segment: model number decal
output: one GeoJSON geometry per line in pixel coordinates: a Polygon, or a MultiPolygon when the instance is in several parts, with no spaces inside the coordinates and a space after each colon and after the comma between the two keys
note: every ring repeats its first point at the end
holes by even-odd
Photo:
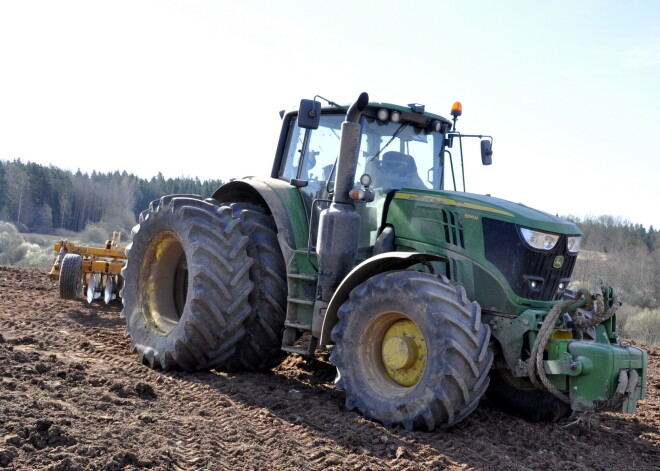
{"type": "Polygon", "coordinates": [[[478,216],[471,214],[468,213],[464,214],[464,217],[468,219],[478,220],[479,218],[478,216]]]}

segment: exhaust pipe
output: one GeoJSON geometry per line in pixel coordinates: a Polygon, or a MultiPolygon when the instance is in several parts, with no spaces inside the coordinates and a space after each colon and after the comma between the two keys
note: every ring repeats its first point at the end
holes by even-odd
{"type": "Polygon", "coordinates": [[[338,285],[353,267],[357,251],[360,226],[360,217],[355,210],[354,202],[349,195],[354,186],[360,140],[360,131],[359,118],[369,102],[368,94],[363,92],[351,106],[341,127],[341,137],[333,199],[329,207],[321,212],[316,246],[319,265],[319,283],[321,290],[321,301],[329,302],[338,285]]]}
{"type": "Polygon", "coordinates": [[[360,126],[358,122],[363,110],[366,108],[369,98],[367,92],[362,92],[357,101],[350,106],[346,116],[346,120],[342,123],[341,130],[340,149],[337,167],[336,177],[333,200],[334,202],[353,205],[353,200],[349,197],[349,192],[353,189],[355,178],[360,140],[360,126]]]}

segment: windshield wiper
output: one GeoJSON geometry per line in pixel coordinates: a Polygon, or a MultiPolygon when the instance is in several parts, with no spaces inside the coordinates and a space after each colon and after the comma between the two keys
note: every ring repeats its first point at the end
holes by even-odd
{"type": "Polygon", "coordinates": [[[314,100],[315,102],[317,97],[325,101],[330,105],[344,111],[346,111],[346,108],[330,100],[319,95],[315,95],[314,100]]]}
{"type": "Polygon", "coordinates": [[[390,140],[381,148],[380,148],[376,154],[366,161],[370,162],[378,157],[392,142],[403,130],[404,128],[408,126],[408,123],[402,123],[392,136],[390,140]]]}

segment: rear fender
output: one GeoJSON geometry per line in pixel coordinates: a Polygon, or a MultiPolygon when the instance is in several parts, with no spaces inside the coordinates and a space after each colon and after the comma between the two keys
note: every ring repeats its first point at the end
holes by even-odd
{"type": "Polygon", "coordinates": [[[270,178],[262,179],[247,178],[234,180],[221,186],[213,193],[212,197],[221,203],[240,202],[256,204],[268,208],[273,216],[278,232],[278,239],[286,262],[292,257],[293,250],[307,248],[308,226],[304,207],[298,190],[285,181],[270,178]]]}
{"type": "Polygon", "coordinates": [[[337,313],[340,307],[349,297],[351,291],[360,284],[377,274],[392,270],[403,270],[420,263],[432,269],[430,262],[448,262],[448,258],[438,255],[415,252],[387,252],[367,259],[352,270],[342,281],[330,300],[327,307],[320,332],[316,332],[313,327],[312,335],[320,337],[320,346],[324,348],[331,343],[330,334],[337,321],[337,313]]]}

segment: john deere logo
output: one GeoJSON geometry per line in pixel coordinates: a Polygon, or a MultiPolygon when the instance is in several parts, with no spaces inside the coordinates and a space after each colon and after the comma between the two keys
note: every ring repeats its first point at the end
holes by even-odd
{"type": "Polygon", "coordinates": [[[553,267],[557,269],[561,268],[563,265],[564,261],[564,257],[560,255],[556,257],[555,258],[553,262],[553,267]]]}

